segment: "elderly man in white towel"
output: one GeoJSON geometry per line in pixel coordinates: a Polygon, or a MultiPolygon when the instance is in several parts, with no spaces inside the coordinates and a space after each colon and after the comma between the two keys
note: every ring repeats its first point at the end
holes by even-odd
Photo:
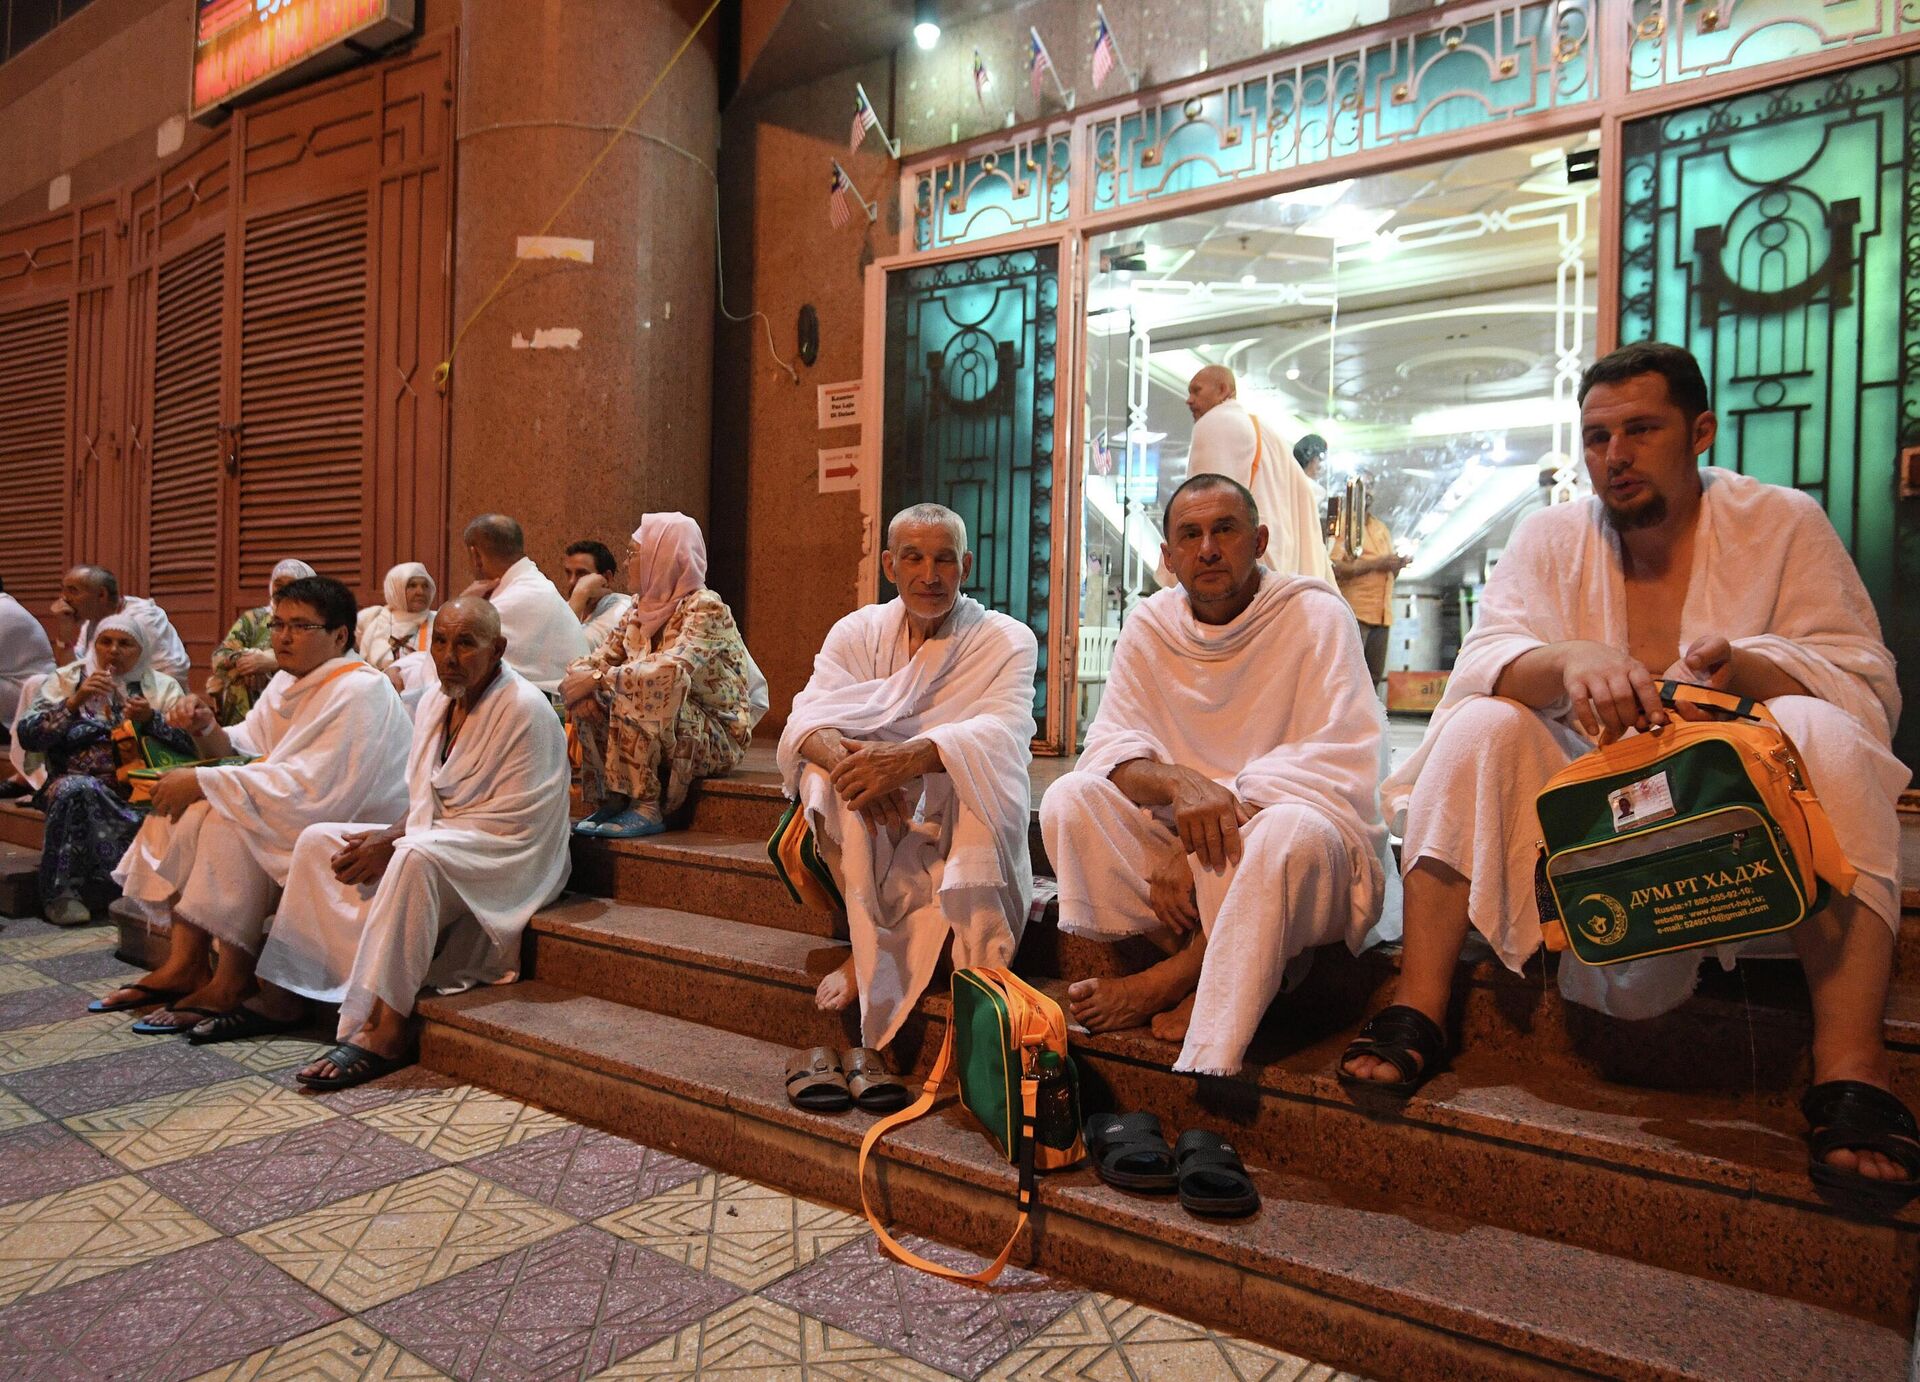
{"type": "MultiPolygon", "coordinates": [[[[12,731],[17,720],[22,719],[40,681],[56,671],[51,644],[43,625],[0,584],[0,748],[7,748],[12,758],[12,731]]],[[[0,766],[0,797],[25,794],[27,783],[14,780],[13,774],[24,766],[24,749],[15,763],[0,766]]]]}
{"type": "Polygon", "coordinates": [[[169,708],[168,723],[190,731],[201,756],[247,755],[255,760],[244,765],[177,769],[162,776],[153,788],[151,812],[112,876],[131,899],[173,907],[169,955],[158,968],[107,997],[96,1010],[111,1011],[168,999],[171,1006],[134,1024],[141,1034],[182,1033],[205,1021],[260,1031],[241,1004],[254,989],[255,961],[302,831],[319,820],[396,816],[407,800],[403,769],[409,732],[399,696],[350,646],[358,608],[352,591],[334,579],[315,576],[288,583],[274,598],[269,628],[279,669],[241,723],[222,730],[206,703],[186,695],[169,708]],[[219,941],[218,967],[207,975],[210,945],[219,941]]]}
{"type": "Polygon", "coordinates": [[[139,623],[147,632],[151,666],[185,686],[191,662],[180,637],[163,609],[150,599],[122,595],[114,572],[96,565],[78,565],[63,576],[60,603],[78,626],[73,650],[76,659],[84,660],[91,653],[97,622],[108,615],[121,612],[139,623]]]}
{"type": "Polygon", "coordinates": [[[836,623],[817,656],[809,683],[796,699],[779,745],[778,762],[786,793],[800,802],[845,901],[853,954],[817,988],[818,1006],[835,1011],[859,1000],[864,1048],[880,1052],[890,1043],[930,979],[950,935],[955,966],[1010,964],[1030,906],[1033,886],[1027,835],[1031,813],[1030,761],[1037,643],[1029,628],[961,593],[973,567],[964,523],[954,511],[930,502],[904,509],[891,520],[881,566],[899,598],[857,610],[836,623]]]}
{"type": "Polygon", "coordinates": [[[1051,785],[1041,804],[1041,829],[1060,881],[1060,927],[1105,942],[1145,936],[1167,957],[1135,975],[1081,979],[1068,986],[1070,1013],[1093,1032],[1151,1024],[1157,1036],[1183,1042],[1176,1071],[1218,1075],[1237,1073],[1259,1021],[1283,986],[1290,962],[1314,946],[1340,940],[1357,953],[1382,916],[1391,874],[1377,801],[1386,729],[1349,610],[1332,584],[1263,567],[1267,535],[1252,494],[1228,477],[1208,473],[1187,480],[1168,502],[1163,558],[1180,583],[1147,599],[1123,627],[1107,688],[1076,769],[1051,785]]]}
{"type": "Polygon", "coordinates": [[[482,514],[469,522],[462,536],[476,580],[462,593],[486,599],[499,611],[503,635],[508,641],[510,665],[542,691],[553,692],[573,661],[588,655],[588,641],[580,620],[556,586],[526,554],[523,529],[517,521],[503,514],[482,514]]]}
{"type": "Polygon", "coordinates": [[[310,1088],[342,1088],[378,1077],[409,1060],[408,1020],[422,988],[444,993],[512,979],[520,967],[520,938],[531,915],[559,895],[569,875],[566,744],[560,720],[548,699],[505,663],[498,613],[487,601],[462,596],[439,610],[430,640],[438,683],[423,696],[415,713],[404,819],[309,826],[299,838],[285,892],[259,963],[260,991],[246,1006],[272,1027],[293,1023],[303,1016],[303,999],[339,1004],[338,1046],[295,1077],[310,1088]]]}
{"type": "MultiPolygon", "coordinates": [[[[1194,422],[1188,457],[1188,477],[1215,473],[1232,479],[1250,491],[1270,536],[1260,564],[1284,574],[1301,574],[1332,582],[1333,574],[1321,514],[1311,481],[1293,457],[1290,446],[1271,425],[1254,415],[1238,400],[1236,375],[1223,365],[1203,366],[1190,380],[1186,404],[1194,422]]],[[[1163,560],[1157,574],[1162,587],[1171,587],[1177,578],[1163,560]]]]}
{"type": "MultiPolygon", "coordinates": [[[[1458,956],[1471,928],[1515,971],[1542,943],[1533,885],[1539,828],[1533,802],[1549,776],[1592,747],[1592,736],[1645,730],[1666,721],[1655,677],[1697,682],[1764,702],[1798,747],[1858,884],[1787,934],[1806,969],[1813,1007],[1813,1087],[1803,1105],[1814,1128],[1814,1178],[1910,1196],[1920,1175],[1920,1147],[1910,1114],[1891,1093],[1882,1024],[1900,915],[1898,797],[1910,775],[1889,748],[1900,705],[1894,665],[1862,581],[1820,506],[1807,495],[1699,464],[1717,435],[1706,384],[1695,359],[1679,347],[1645,342],[1620,349],[1590,367],[1581,383],[1582,431],[1593,497],[1537,512],[1516,531],[1485,590],[1475,624],[1420,748],[1382,787],[1388,814],[1404,821],[1406,942],[1396,1002],[1373,1020],[1342,1059],[1342,1079],[1410,1093],[1446,1056],[1442,1024],[1458,956]]],[[[1693,992],[1703,952],[1689,951],[1596,969],[1563,957],[1557,973],[1564,996],[1622,1018],[1645,1019],[1677,1007],[1693,992]]]]}

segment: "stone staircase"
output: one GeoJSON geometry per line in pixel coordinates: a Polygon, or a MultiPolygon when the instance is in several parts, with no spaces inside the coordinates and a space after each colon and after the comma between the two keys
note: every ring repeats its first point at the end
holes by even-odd
{"type": "MultiPolygon", "coordinates": [[[[1114,1192],[1085,1169],[1046,1178],[1018,1261],[1380,1377],[1591,1375],[1645,1377],[1903,1377],[1920,1287],[1920,1210],[1887,1222],[1852,1217],[1820,1200],[1807,1180],[1797,1097],[1807,1075],[1806,989],[1792,965],[1746,965],[1667,1020],[1628,1027],[1564,1005],[1539,971],[1515,977],[1488,963],[1468,966],[1454,1016],[1468,1043],[1460,1061],[1406,1105],[1358,1106],[1331,1076],[1337,1053],[1393,980],[1392,954],[1352,957],[1335,947],[1271,1017],[1241,1078],[1203,1081],[1170,1073],[1176,1049],[1139,1031],[1078,1041],[1090,1107],[1152,1108],[1172,1132],[1202,1125],[1229,1135],[1255,1172],[1265,1205],[1252,1220],[1219,1225],[1188,1216],[1172,1201],[1114,1192]]],[[[768,773],[706,784],[681,830],[645,841],[578,843],[573,894],[534,920],[525,983],[424,1002],[423,1060],[434,1068],[813,1198],[857,1208],[855,1158],[866,1115],[806,1115],[785,1102],[783,1064],[794,1047],[856,1044],[852,1022],[812,1007],[813,985],[847,953],[826,919],[789,903],[763,853],[781,802],[768,773]]],[[[1013,1174],[950,1097],[933,1115],[888,1139],[871,1183],[890,1224],[991,1252],[1012,1222],[1013,1174]]],[[[1067,974],[1110,972],[1123,957],[1036,923],[1017,967],[1057,993],[1067,974]]],[[[1903,1096],[1920,1104],[1920,988],[1900,988],[1886,1022],[1903,1096]]],[[[923,1070],[944,1029],[946,997],[926,997],[897,1045],[905,1061],[923,1070]]]]}
{"type": "MultiPolygon", "coordinates": [[[[1330,1075],[1339,1049],[1393,980],[1392,953],[1351,957],[1335,946],[1267,1022],[1241,1078],[1205,1081],[1170,1073],[1176,1049],[1139,1031],[1078,1041],[1089,1107],[1153,1108],[1172,1132],[1202,1125],[1229,1135],[1254,1171],[1265,1204],[1253,1219],[1220,1225],[1187,1216],[1174,1201],[1114,1192],[1085,1169],[1046,1178],[1016,1261],[1379,1377],[1903,1378],[1920,1285],[1920,1209],[1888,1221],[1854,1217],[1822,1201],[1806,1179],[1797,1095],[1806,1080],[1808,1023],[1805,987],[1793,965],[1753,965],[1709,979],[1696,1001],[1657,1023],[1622,1025],[1564,1004],[1540,970],[1516,977],[1487,962],[1465,965],[1453,1020],[1467,1044],[1457,1063],[1406,1104],[1357,1105],[1330,1075]]],[[[812,1198],[857,1208],[855,1156],[868,1116],[802,1114],[784,1100],[784,1060],[795,1046],[855,1044],[851,1022],[812,1007],[812,986],[847,953],[824,919],[791,905],[766,862],[763,842],[781,807],[771,776],[761,771],[705,785],[680,830],[648,841],[577,843],[574,892],[534,920],[524,983],[423,1002],[422,1060],[436,1069],[812,1198]]],[[[888,1139],[870,1183],[890,1224],[991,1252],[1012,1222],[1013,1174],[949,1096],[932,1115],[888,1139]]],[[[1018,968],[1057,993],[1067,974],[1100,973],[1139,959],[1065,936],[1045,922],[1029,928],[1018,968]]],[[[1901,1095],[1920,1106],[1920,983],[1897,983],[1886,1026],[1901,1095]]],[[[898,1043],[904,1060],[922,1070],[944,1030],[946,997],[926,997],[898,1043]]],[[[33,814],[0,807],[0,886],[40,838],[33,814]]],[[[1920,976],[1920,927],[1905,928],[1901,970],[1920,976]]]]}

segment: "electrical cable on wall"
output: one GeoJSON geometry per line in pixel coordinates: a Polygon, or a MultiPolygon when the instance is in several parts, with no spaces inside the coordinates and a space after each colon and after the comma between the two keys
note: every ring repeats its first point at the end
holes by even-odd
{"type": "Polygon", "coordinates": [[[731,312],[726,303],[724,271],[724,249],[721,232],[720,192],[716,168],[697,154],[663,137],[615,125],[558,119],[498,122],[461,132],[456,138],[462,140],[499,130],[537,128],[566,128],[628,136],[657,144],[693,162],[708,175],[713,190],[717,303],[720,313],[729,321],[745,324],[760,318],[765,329],[770,356],[796,386],[800,381],[793,366],[779,356],[774,340],[770,320],[765,313],[756,310],[742,316],[731,312]]]}
{"type": "MultiPolygon", "coordinates": [[[[633,132],[632,127],[661,85],[721,5],[721,0],[712,1],[615,131],[539,229],[537,235],[546,235],[625,134],[633,132]]],[[[468,331],[504,289],[523,261],[516,259],[456,333],[447,356],[433,371],[434,383],[443,392],[448,388],[454,358],[468,331]]]]}

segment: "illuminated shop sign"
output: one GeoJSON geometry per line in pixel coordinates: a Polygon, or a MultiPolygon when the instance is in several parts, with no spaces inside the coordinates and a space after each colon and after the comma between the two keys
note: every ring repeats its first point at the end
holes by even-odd
{"type": "Polygon", "coordinates": [[[413,30],[417,0],[197,0],[191,107],[195,116],[234,102],[244,94],[261,94],[334,69],[413,30]]]}

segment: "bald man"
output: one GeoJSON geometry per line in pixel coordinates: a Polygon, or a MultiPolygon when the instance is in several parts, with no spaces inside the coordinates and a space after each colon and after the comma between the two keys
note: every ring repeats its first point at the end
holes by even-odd
{"type": "Polygon", "coordinates": [[[518,522],[505,514],[483,514],[470,521],[462,535],[476,580],[462,593],[488,600],[497,608],[509,650],[507,656],[512,667],[542,691],[553,692],[572,661],[588,655],[588,639],[577,616],[554,584],[526,554],[524,531],[518,522]]]}
{"type": "MultiPolygon", "coordinates": [[[[1226,476],[1250,491],[1269,532],[1269,542],[1259,564],[1281,573],[1305,575],[1332,582],[1334,578],[1320,518],[1307,477],[1292,459],[1290,447],[1270,425],[1253,416],[1237,397],[1237,380],[1231,369],[1210,364],[1197,371],[1189,383],[1187,406],[1194,422],[1188,458],[1188,477],[1211,473],[1226,476]]],[[[1177,584],[1173,574],[1163,561],[1157,574],[1163,589],[1177,584]]]]}
{"type": "Polygon", "coordinates": [[[147,631],[152,666],[185,685],[191,662],[180,638],[165,611],[150,599],[122,595],[115,573],[103,567],[83,564],[70,569],[62,579],[60,602],[55,611],[68,613],[78,627],[73,651],[78,659],[88,656],[99,620],[117,612],[133,619],[147,631]]]}
{"type": "Polygon", "coordinates": [[[559,895],[569,874],[566,746],[560,721],[547,697],[502,660],[509,648],[493,605],[470,595],[452,601],[437,612],[430,648],[437,679],[415,711],[406,818],[396,823],[314,825],[300,836],[286,890],[257,970],[262,988],[248,1006],[275,1025],[301,1016],[302,998],[339,1004],[338,1047],[298,1073],[310,1088],[341,1088],[375,1078],[408,1060],[408,1020],[422,987],[446,993],[513,978],[519,967],[521,933],[533,913],[559,895]]]}

